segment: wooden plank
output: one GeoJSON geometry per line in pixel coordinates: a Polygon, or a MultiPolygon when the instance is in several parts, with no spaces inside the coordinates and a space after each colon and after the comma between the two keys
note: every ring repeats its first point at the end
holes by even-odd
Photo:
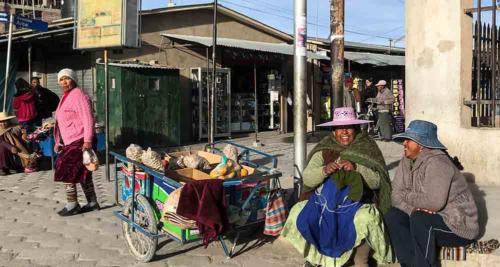
{"type": "MultiPolygon", "coordinates": [[[[478,9],[476,8],[466,8],[468,9],[464,9],[464,13],[470,15],[471,15],[478,12],[478,9]]],[[[486,7],[481,7],[481,12],[487,11],[491,11],[494,10],[494,7],[490,6],[484,6],[486,7]]],[[[498,6],[497,5],[496,10],[500,10],[500,6],[498,6]]]]}

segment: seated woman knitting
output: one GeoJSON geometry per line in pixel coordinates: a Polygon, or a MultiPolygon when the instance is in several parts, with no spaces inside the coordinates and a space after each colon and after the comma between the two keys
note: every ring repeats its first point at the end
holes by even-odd
{"type": "Polygon", "coordinates": [[[12,173],[23,172],[33,172],[34,168],[30,165],[33,165],[33,161],[30,157],[30,153],[25,140],[27,137],[26,133],[17,125],[11,123],[11,120],[15,118],[15,116],[11,116],[6,112],[0,112],[0,175],[6,175],[12,173]]]}
{"type": "Polygon", "coordinates": [[[387,211],[390,206],[390,195],[391,191],[389,177],[385,167],[385,162],[381,152],[376,143],[367,134],[360,131],[359,125],[370,121],[357,120],[353,109],[349,107],[335,109],[333,121],[325,123],[318,126],[332,126],[334,130],[332,134],[324,138],[310,153],[308,157],[308,163],[303,173],[305,190],[311,192],[308,201],[300,201],[292,208],[281,236],[291,243],[306,259],[306,266],[342,266],[353,260],[356,266],[367,266],[370,255],[380,264],[386,264],[392,262],[393,258],[388,236],[385,231],[381,212],[387,211]]]}

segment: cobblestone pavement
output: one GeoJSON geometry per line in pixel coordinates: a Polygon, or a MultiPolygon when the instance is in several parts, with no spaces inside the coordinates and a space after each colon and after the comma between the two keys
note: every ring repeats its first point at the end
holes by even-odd
{"type": "MultiPolygon", "coordinates": [[[[237,254],[232,260],[224,257],[219,242],[205,248],[199,243],[182,246],[164,239],[159,240],[159,248],[153,262],[146,264],[136,263],[129,253],[122,235],[120,221],[113,216],[112,212],[120,209],[114,204],[114,183],[108,183],[103,176],[103,167],[93,177],[102,210],[64,218],[57,215],[56,211],[63,207],[65,200],[63,184],[53,182],[53,171],[45,171],[29,174],[18,174],[0,177],[0,266],[175,266],[261,266],[302,266],[303,261],[289,245],[280,240],[264,242],[262,237],[243,242],[236,248],[237,254]]],[[[261,137],[264,144],[261,150],[279,156],[279,168],[284,174],[283,187],[293,187],[291,178],[293,162],[293,137],[289,135],[271,135],[261,137]]],[[[380,145],[384,151],[400,155],[400,145],[384,143],[380,145]]],[[[252,138],[235,139],[234,141],[247,145],[252,143],[252,138]]],[[[400,156],[389,155],[386,159],[389,165],[400,156]]],[[[86,203],[79,187],[79,203],[86,203]]],[[[308,149],[311,149],[314,143],[309,143],[308,149]]]]}

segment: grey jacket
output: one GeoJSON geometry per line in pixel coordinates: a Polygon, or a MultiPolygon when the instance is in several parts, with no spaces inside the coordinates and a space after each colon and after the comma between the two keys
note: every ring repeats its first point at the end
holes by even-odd
{"type": "Polygon", "coordinates": [[[378,92],[377,97],[376,95],[377,108],[379,112],[388,112],[392,111],[392,106],[395,100],[393,95],[391,92],[391,90],[386,87],[387,88],[382,89],[382,91],[378,92]]]}
{"type": "Polygon", "coordinates": [[[392,183],[392,205],[410,215],[414,208],[423,208],[438,212],[442,217],[446,225],[458,236],[468,239],[475,239],[478,235],[479,231],[477,207],[464,176],[460,172],[449,159],[444,152],[438,149],[430,149],[424,148],[413,164],[410,159],[404,158],[401,160],[392,183]]]}

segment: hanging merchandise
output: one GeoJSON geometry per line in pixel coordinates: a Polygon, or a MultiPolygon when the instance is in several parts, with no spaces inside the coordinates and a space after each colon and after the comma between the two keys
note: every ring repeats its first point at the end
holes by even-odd
{"type": "Polygon", "coordinates": [[[393,106],[393,114],[395,123],[394,127],[396,133],[400,133],[404,132],[405,128],[404,121],[404,95],[403,80],[401,79],[396,79],[391,81],[392,88],[392,92],[395,99],[393,106]]]}

